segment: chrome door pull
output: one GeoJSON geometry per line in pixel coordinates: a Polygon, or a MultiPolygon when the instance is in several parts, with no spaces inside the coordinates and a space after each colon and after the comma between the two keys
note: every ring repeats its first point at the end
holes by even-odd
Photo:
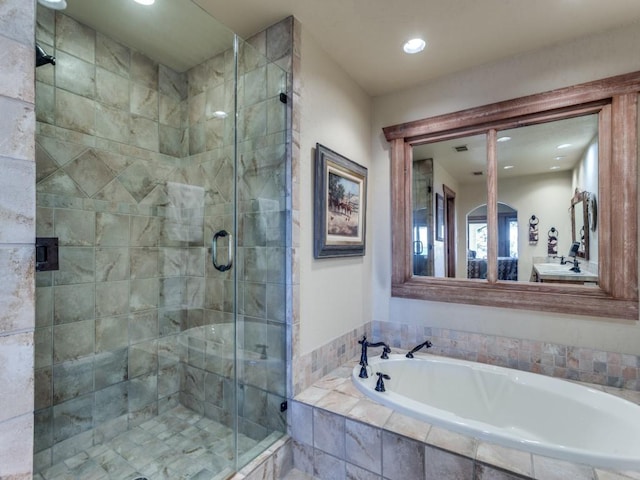
{"type": "Polygon", "coordinates": [[[215,268],[219,271],[223,272],[227,271],[231,269],[233,265],[233,236],[225,230],[220,230],[213,236],[212,243],[212,263],[215,268]],[[227,263],[222,265],[218,264],[217,244],[218,238],[222,238],[227,237],[228,253],[228,259],[227,263]]]}

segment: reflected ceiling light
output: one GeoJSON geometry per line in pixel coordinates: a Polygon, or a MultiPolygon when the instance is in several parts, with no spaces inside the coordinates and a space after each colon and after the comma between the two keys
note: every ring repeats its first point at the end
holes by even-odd
{"type": "Polygon", "coordinates": [[[227,117],[228,115],[226,112],[222,111],[216,111],[211,115],[216,118],[220,118],[222,119],[227,117]]]}
{"type": "Polygon", "coordinates": [[[558,161],[558,160],[562,160],[566,157],[564,156],[556,156],[554,159],[558,161]]]}
{"type": "Polygon", "coordinates": [[[560,169],[560,166],[554,166],[550,167],[550,170],[555,170],[560,169]]]}
{"type": "Polygon", "coordinates": [[[558,149],[564,149],[572,146],[573,145],[569,143],[565,143],[565,144],[558,145],[557,148],[558,149]]]}
{"type": "Polygon", "coordinates": [[[403,46],[403,51],[408,54],[413,54],[418,53],[424,50],[426,46],[426,42],[420,38],[409,39],[403,46]]]}
{"type": "Polygon", "coordinates": [[[143,5],[147,5],[145,6],[151,5],[156,1],[154,0],[134,0],[135,2],[140,4],[143,5]]]}
{"type": "Polygon", "coordinates": [[[499,137],[497,140],[497,142],[505,142],[511,140],[511,137],[507,136],[502,136],[504,137],[499,137]]]}
{"type": "Polygon", "coordinates": [[[506,170],[514,168],[514,166],[512,165],[505,165],[507,166],[502,167],[506,170]]]}
{"type": "Polygon", "coordinates": [[[66,9],[67,5],[66,0],[38,0],[38,3],[43,6],[52,9],[57,10],[61,10],[66,9]]]}

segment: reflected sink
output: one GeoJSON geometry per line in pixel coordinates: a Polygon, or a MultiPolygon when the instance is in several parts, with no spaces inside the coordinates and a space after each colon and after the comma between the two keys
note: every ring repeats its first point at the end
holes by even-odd
{"type": "Polygon", "coordinates": [[[563,265],[559,263],[535,263],[533,267],[538,277],[538,281],[553,281],[560,282],[564,281],[573,283],[588,282],[598,282],[598,275],[587,271],[583,269],[579,272],[573,272],[571,269],[573,265],[572,263],[563,265]]]}
{"type": "Polygon", "coordinates": [[[574,275],[576,275],[576,272],[571,271],[572,263],[563,265],[558,263],[536,263],[535,267],[538,272],[542,274],[547,273],[564,273],[574,275]]]}

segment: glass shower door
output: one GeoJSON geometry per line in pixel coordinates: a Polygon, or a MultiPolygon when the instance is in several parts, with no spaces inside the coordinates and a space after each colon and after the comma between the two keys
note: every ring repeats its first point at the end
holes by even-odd
{"type": "MultiPolygon", "coordinates": [[[[56,13],[39,6],[36,40],[57,57],[56,66],[46,65],[36,70],[37,236],[59,239],[59,270],[37,272],[34,466],[50,478],[89,475],[118,479],[139,476],[166,478],[226,475],[248,461],[284,431],[284,418],[279,408],[285,397],[284,339],[285,283],[285,105],[275,101],[286,88],[286,74],[236,37],[188,0],[168,3],[178,11],[162,20],[161,37],[174,30],[172,21],[187,22],[196,40],[205,45],[203,57],[194,61],[194,48],[177,55],[194,63],[177,67],[175,51],[148,53],[101,25],[100,2],[56,13]],[[222,266],[233,260],[233,267],[220,272],[213,264],[213,240],[217,233],[216,262],[222,266]]],[[[135,14],[127,1],[119,15],[124,19],[135,14]]]]}
{"type": "Polygon", "coordinates": [[[237,327],[236,337],[237,373],[238,450],[239,466],[244,465],[286,432],[286,320],[287,176],[287,100],[288,77],[286,72],[248,43],[239,40],[237,63],[237,124],[236,211],[237,251],[236,255],[237,327]]]}

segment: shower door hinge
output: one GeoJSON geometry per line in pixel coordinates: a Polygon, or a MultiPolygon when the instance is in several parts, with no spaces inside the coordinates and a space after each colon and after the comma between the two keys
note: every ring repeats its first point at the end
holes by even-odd
{"type": "Polygon", "coordinates": [[[282,103],[287,104],[288,102],[288,97],[286,93],[281,92],[279,97],[281,102],[282,103]]]}
{"type": "Polygon", "coordinates": [[[285,412],[287,410],[288,406],[288,405],[287,401],[283,401],[280,405],[280,412],[285,412]]]}

